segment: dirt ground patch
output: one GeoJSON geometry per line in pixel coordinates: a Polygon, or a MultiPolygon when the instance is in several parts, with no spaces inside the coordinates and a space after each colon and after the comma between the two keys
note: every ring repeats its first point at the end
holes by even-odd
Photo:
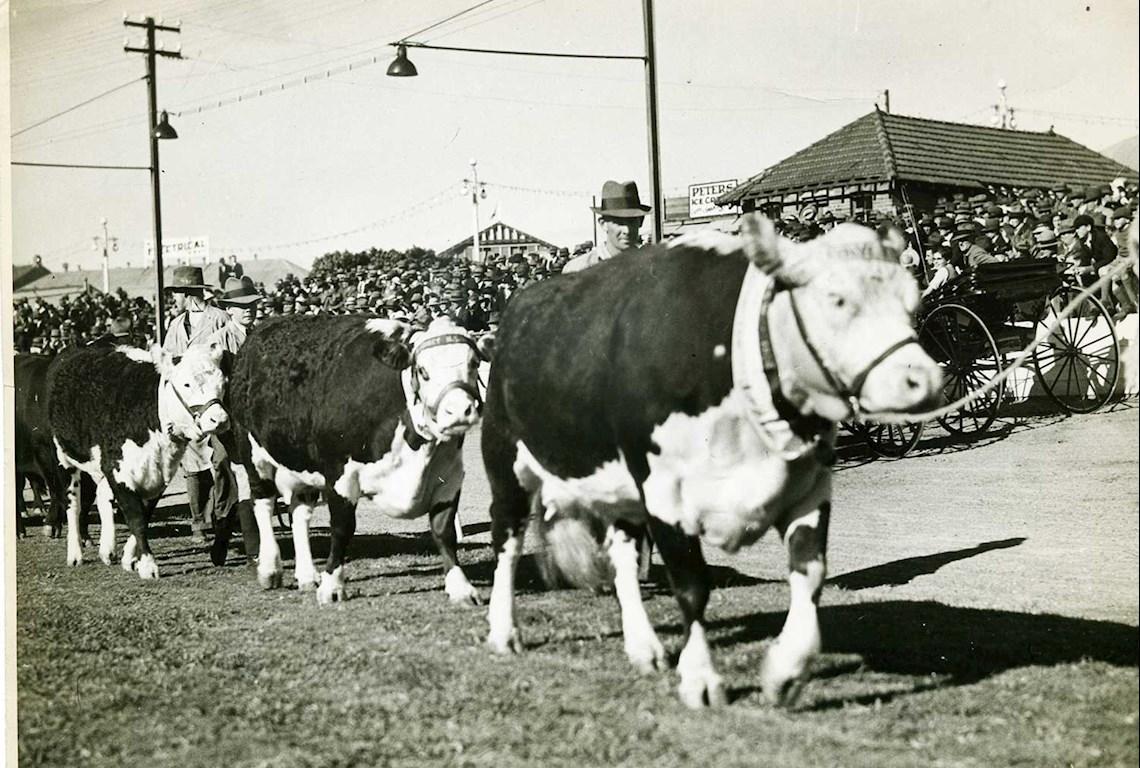
{"type": "MultiPolygon", "coordinates": [[[[773,538],[736,557],[710,555],[718,588],[709,609],[710,639],[733,704],[720,712],[691,713],[678,704],[673,674],[638,676],[623,657],[618,610],[611,597],[541,589],[529,560],[523,562],[518,615],[527,652],[516,659],[493,658],[483,649],[484,611],[453,609],[442,595],[440,571],[422,520],[396,524],[362,504],[346,605],[327,611],[293,589],[262,593],[240,560],[214,569],[202,549],[190,546],[176,492],[167,499],[155,546],[163,578],[154,584],[97,564],[66,568],[64,542],[33,536],[19,543],[17,552],[19,727],[21,765],[116,766],[142,761],[155,766],[580,765],[1136,765],[1138,747],[1138,414],[1133,402],[1100,414],[1072,418],[1044,415],[999,421],[991,438],[966,448],[932,433],[913,456],[897,461],[869,460],[856,445],[841,450],[821,621],[825,647],[812,682],[794,711],[772,710],[759,690],[759,660],[786,612],[785,554],[773,538]]],[[[469,472],[461,509],[467,535],[460,554],[475,584],[487,595],[493,564],[487,541],[487,490],[475,438],[466,444],[469,472]]],[[[679,614],[666,588],[647,589],[647,610],[667,647],[678,650],[679,614]]]]}

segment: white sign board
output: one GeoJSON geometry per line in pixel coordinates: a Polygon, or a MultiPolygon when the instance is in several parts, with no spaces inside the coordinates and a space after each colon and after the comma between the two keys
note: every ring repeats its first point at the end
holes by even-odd
{"type": "MultiPolygon", "coordinates": [[[[164,239],[162,248],[164,266],[189,265],[206,265],[210,259],[209,239],[206,235],[201,237],[188,237],[164,239]]],[[[149,265],[154,263],[154,240],[148,240],[145,245],[144,258],[144,263],[149,265]]]]}
{"type": "Polygon", "coordinates": [[[736,179],[703,183],[689,186],[689,218],[710,217],[730,213],[731,209],[715,205],[715,200],[738,185],[736,179]]]}

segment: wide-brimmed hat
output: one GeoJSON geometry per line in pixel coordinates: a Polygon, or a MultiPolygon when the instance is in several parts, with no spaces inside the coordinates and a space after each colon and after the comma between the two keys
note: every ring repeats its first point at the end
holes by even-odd
{"type": "Polygon", "coordinates": [[[258,302],[263,298],[257,291],[251,279],[246,277],[240,278],[231,277],[226,280],[222,293],[217,298],[217,303],[221,305],[227,305],[244,306],[258,302]]]}
{"type": "Polygon", "coordinates": [[[175,291],[197,289],[206,289],[211,287],[205,283],[203,269],[195,266],[177,266],[174,270],[172,277],[171,283],[164,288],[169,291],[175,291]]]}
{"type": "Polygon", "coordinates": [[[603,185],[600,206],[590,208],[595,214],[616,218],[643,218],[652,208],[641,203],[636,183],[632,181],[619,182],[608,179],[603,185]]]}

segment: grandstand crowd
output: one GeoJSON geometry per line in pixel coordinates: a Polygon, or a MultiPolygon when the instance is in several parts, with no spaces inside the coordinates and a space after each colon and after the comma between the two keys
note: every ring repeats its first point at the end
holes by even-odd
{"type": "MultiPolygon", "coordinates": [[[[1076,281],[1088,286],[1117,259],[1127,256],[1127,230],[1137,211],[1137,185],[1119,180],[1112,184],[1077,188],[1059,185],[1049,189],[994,188],[969,196],[963,193],[938,199],[930,210],[871,213],[854,220],[884,231],[895,226],[905,233],[909,245],[902,257],[928,295],[980,264],[1027,259],[1043,259],[1061,262],[1076,281]]],[[[258,318],[279,315],[373,313],[423,326],[444,313],[475,333],[492,330],[513,293],[531,283],[560,273],[568,260],[587,246],[580,246],[572,255],[566,248],[553,253],[518,254],[481,264],[440,258],[434,252],[415,248],[406,252],[373,250],[361,253],[331,253],[317,259],[309,276],[289,275],[271,285],[253,285],[264,298],[258,305],[258,318]]],[[[91,291],[51,303],[39,298],[18,300],[14,305],[14,338],[17,351],[48,354],[110,338],[143,347],[155,340],[154,306],[142,298],[130,298],[120,289],[106,294],[91,291]]],[[[827,231],[848,218],[808,206],[790,215],[779,215],[776,227],[792,240],[806,241],[827,231]]],[[[1100,298],[1118,318],[1137,309],[1135,272],[1125,272],[1100,298]]],[[[233,258],[219,269],[219,291],[227,276],[241,276],[240,267],[233,258]]]]}

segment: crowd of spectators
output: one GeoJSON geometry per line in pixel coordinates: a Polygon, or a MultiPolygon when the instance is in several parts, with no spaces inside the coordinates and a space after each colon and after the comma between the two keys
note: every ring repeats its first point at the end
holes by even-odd
{"type": "MultiPolygon", "coordinates": [[[[882,230],[895,226],[905,233],[909,244],[902,258],[929,295],[981,263],[1044,258],[1062,263],[1073,279],[1087,286],[1116,259],[1127,255],[1127,230],[1137,211],[1137,185],[1121,183],[1083,188],[1056,186],[1048,190],[993,188],[970,196],[958,194],[936,200],[931,209],[893,214],[870,212],[854,220],[882,230]]],[[[589,247],[585,243],[574,251],[516,253],[479,263],[439,257],[435,252],[414,248],[408,251],[335,252],[319,257],[307,277],[288,275],[270,285],[256,284],[265,299],[259,304],[259,317],[282,315],[374,313],[422,326],[447,313],[476,334],[494,329],[511,294],[528,284],[560,273],[571,256],[589,247]]],[[[39,298],[15,302],[15,349],[51,354],[71,346],[80,346],[113,335],[121,341],[142,346],[154,341],[154,308],[142,298],[130,298],[120,289],[107,295],[92,290],[52,304],[39,298]]],[[[845,220],[844,216],[807,209],[777,220],[777,228],[787,237],[800,241],[818,236],[845,220]]],[[[1117,316],[1137,311],[1135,272],[1126,272],[1100,297],[1117,316]]],[[[242,267],[232,258],[220,261],[218,275],[240,276],[242,267]]]]}
{"type": "Polygon", "coordinates": [[[55,354],[69,347],[83,346],[113,336],[121,343],[143,346],[154,339],[154,307],[142,297],[130,298],[121,288],[109,293],[102,293],[91,289],[73,296],[64,295],[56,305],[38,297],[31,299],[22,298],[14,301],[14,346],[17,351],[41,354],[55,354]]]}
{"type": "MultiPolygon", "coordinates": [[[[869,212],[858,221],[876,228],[897,227],[906,233],[908,243],[903,263],[911,268],[929,296],[980,264],[1036,259],[1057,261],[1076,283],[1090,286],[1115,260],[1128,256],[1128,228],[1135,218],[1138,196],[1136,184],[1119,180],[1113,184],[1078,187],[1057,185],[1049,189],[992,188],[969,196],[963,193],[936,199],[930,209],[893,214],[869,212]]],[[[792,240],[810,240],[846,219],[828,212],[818,215],[805,215],[801,211],[793,218],[781,219],[777,227],[792,240]]],[[[1125,272],[1101,293],[1100,299],[1117,318],[1138,310],[1135,272],[1125,272]]]]}

